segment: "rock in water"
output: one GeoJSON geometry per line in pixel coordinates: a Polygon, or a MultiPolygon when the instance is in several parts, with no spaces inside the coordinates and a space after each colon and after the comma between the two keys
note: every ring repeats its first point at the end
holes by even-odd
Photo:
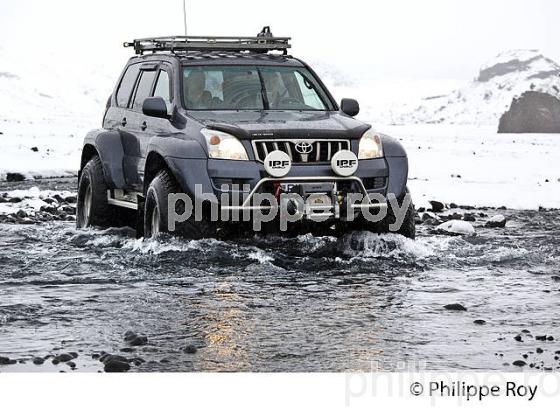
{"type": "Polygon", "coordinates": [[[41,357],[36,357],[33,359],[33,363],[36,365],[42,365],[44,362],[46,360],[41,357]]]}
{"type": "Polygon", "coordinates": [[[104,366],[104,372],[125,372],[130,370],[130,365],[128,361],[125,357],[116,355],[109,355],[103,360],[104,366]]]}
{"type": "Polygon", "coordinates": [[[431,210],[434,212],[442,212],[444,209],[444,204],[441,202],[433,200],[429,201],[429,202],[431,206],[431,210]]]}
{"type": "Polygon", "coordinates": [[[473,323],[479,325],[485,325],[486,323],[486,321],[481,319],[477,319],[476,321],[475,319],[473,323]]]}
{"type": "Polygon", "coordinates": [[[70,354],[65,353],[55,356],[55,359],[59,362],[67,362],[72,360],[75,358],[70,354]]]}
{"type": "Polygon", "coordinates": [[[124,340],[130,344],[132,346],[142,346],[147,344],[148,340],[147,336],[141,335],[139,335],[132,331],[127,331],[124,336],[124,340]]]}
{"type": "Polygon", "coordinates": [[[185,347],[184,352],[188,354],[193,354],[197,352],[197,350],[196,346],[192,345],[193,344],[189,344],[185,347]]]}
{"type": "Polygon", "coordinates": [[[437,232],[446,234],[451,235],[475,235],[475,230],[472,224],[468,222],[459,220],[450,220],[437,226],[436,229],[437,232]]]}
{"type": "Polygon", "coordinates": [[[527,363],[525,361],[521,360],[517,360],[513,362],[513,365],[520,367],[522,367],[526,365],[527,363]]]}
{"type": "Polygon", "coordinates": [[[488,220],[485,226],[491,228],[504,228],[506,225],[507,220],[504,215],[498,214],[500,215],[495,215],[495,216],[488,220]]]}
{"type": "Polygon", "coordinates": [[[463,305],[456,303],[454,304],[449,304],[444,306],[445,309],[455,311],[467,311],[467,307],[466,309],[463,305]]]}
{"type": "Polygon", "coordinates": [[[560,133],[560,100],[549,94],[541,92],[529,91],[522,94],[520,97],[513,100],[510,109],[502,115],[499,124],[498,133],[560,133]]]}
{"type": "Polygon", "coordinates": [[[0,365],[9,365],[16,364],[17,362],[16,360],[8,358],[9,357],[4,357],[0,356],[0,365]]]}

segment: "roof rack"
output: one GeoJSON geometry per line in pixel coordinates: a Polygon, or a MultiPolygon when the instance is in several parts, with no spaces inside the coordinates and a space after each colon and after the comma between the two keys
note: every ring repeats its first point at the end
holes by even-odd
{"type": "Polygon", "coordinates": [[[287,49],[291,47],[289,43],[290,37],[273,37],[269,27],[265,26],[261,32],[255,37],[221,37],[199,36],[174,36],[145,38],[123,43],[123,47],[134,47],[135,53],[141,55],[150,51],[154,53],[164,51],[172,52],[203,51],[244,51],[266,53],[272,51],[282,51],[284,55],[287,54],[287,49]]]}

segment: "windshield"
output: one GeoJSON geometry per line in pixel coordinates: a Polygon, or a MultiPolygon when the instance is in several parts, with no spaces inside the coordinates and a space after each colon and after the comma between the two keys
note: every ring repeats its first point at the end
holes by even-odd
{"type": "Polygon", "coordinates": [[[328,98],[315,79],[308,70],[302,67],[248,66],[192,66],[183,68],[183,98],[185,107],[190,110],[314,110],[323,111],[331,109],[328,98]]]}

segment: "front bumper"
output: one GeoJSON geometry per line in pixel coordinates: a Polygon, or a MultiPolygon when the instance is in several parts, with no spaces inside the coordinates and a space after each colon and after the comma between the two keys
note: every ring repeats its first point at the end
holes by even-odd
{"type": "MultiPolygon", "coordinates": [[[[356,182],[360,192],[364,194],[380,194],[386,197],[390,192],[399,197],[405,192],[408,166],[406,157],[388,157],[368,160],[360,160],[357,171],[350,177],[337,177],[329,164],[294,164],[288,175],[281,179],[270,178],[262,164],[254,161],[241,161],[210,159],[199,159],[167,158],[170,167],[184,191],[192,195],[198,192],[211,194],[205,200],[221,203],[224,194],[238,194],[250,195],[255,193],[259,187],[268,182],[286,182],[293,181],[299,183],[307,181],[328,181],[339,182],[343,180],[356,182]],[[378,181],[372,185],[370,181],[378,181]],[[211,196],[215,197],[214,201],[211,196]]],[[[248,205],[244,200],[239,206],[248,205]]]]}

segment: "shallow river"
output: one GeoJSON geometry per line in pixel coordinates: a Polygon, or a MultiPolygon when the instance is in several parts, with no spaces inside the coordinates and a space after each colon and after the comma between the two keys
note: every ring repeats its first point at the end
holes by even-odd
{"type": "Polygon", "coordinates": [[[64,363],[35,365],[30,359],[67,352],[77,352],[76,371],[101,371],[104,365],[90,355],[103,352],[144,359],[132,371],[345,371],[379,369],[401,370],[406,367],[434,370],[520,370],[510,363],[519,359],[540,368],[558,369],[560,364],[554,352],[560,350],[560,212],[500,211],[510,218],[506,229],[488,229],[476,224],[477,236],[468,238],[433,235],[421,224],[416,242],[394,235],[377,235],[359,232],[341,238],[302,236],[296,238],[264,237],[233,241],[161,239],[157,241],[135,239],[130,229],[77,231],[71,223],[61,222],[38,225],[0,225],[0,355],[22,362],[0,367],[0,371],[70,371],[64,363]],[[148,337],[147,345],[130,348],[122,337],[129,330],[148,337]],[[443,307],[456,302],[468,310],[451,312],[443,307]],[[538,341],[534,336],[553,336],[556,340],[538,341]],[[476,319],[487,321],[482,325],[473,323],[476,319]],[[513,340],[520,333],[522,341],[513,340]]]}

